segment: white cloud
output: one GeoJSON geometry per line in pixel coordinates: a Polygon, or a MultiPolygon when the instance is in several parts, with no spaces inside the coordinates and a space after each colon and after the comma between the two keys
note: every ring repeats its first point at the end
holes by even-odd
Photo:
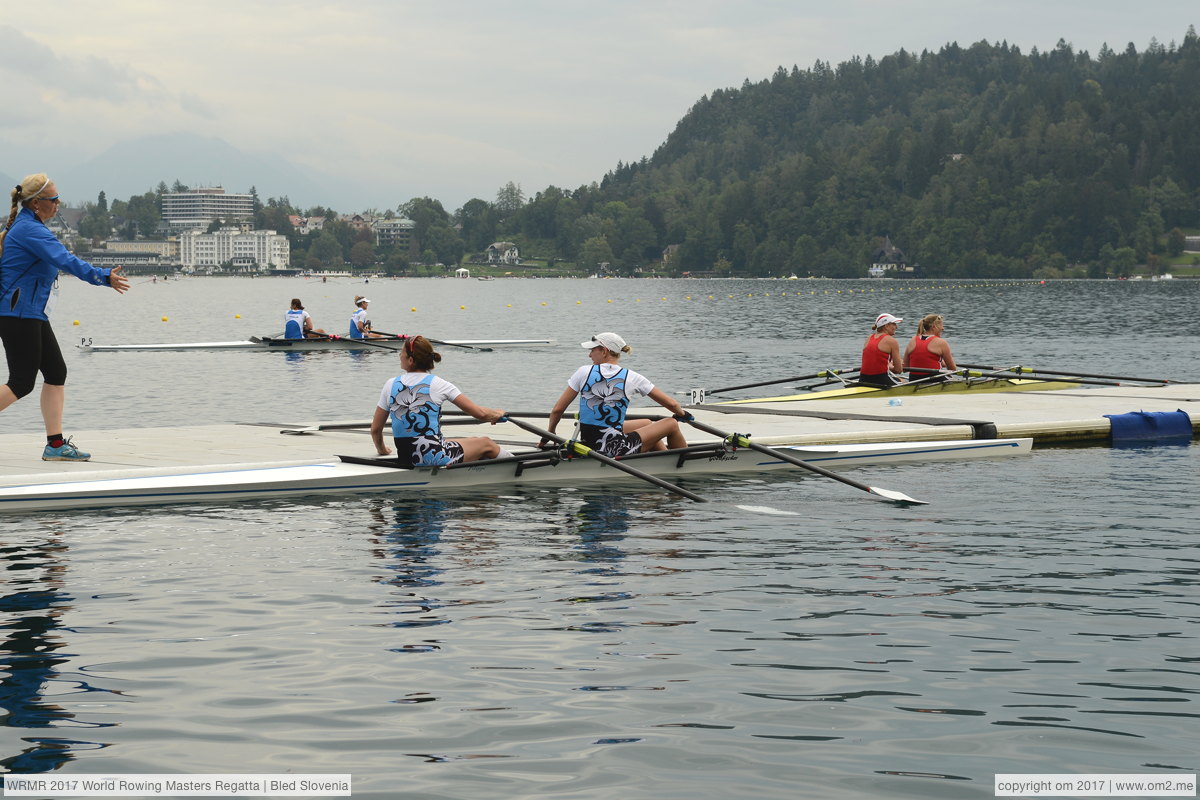
{"type": "Polygon", "coordinates": [[[19,173],[12,152],[52,162],[79,161],[134,135],[179,130],[219,137],[246,151],[268,150],[333,176],[330,185],[352,187],[342,195],[380,208],[425,193],[453,208],[472,196],[490,197],[510,179],[534,193],[551,183],[570,188],[599,179],[618,162],[649,156],[702,94],[769,77],[778,66],[809,68],[817,59],[837,63],[852,57],[939,48],[948,41],[1006,40],[1024,50],[1051,48],[1062,37],[1080,50],[1178,40],[1197,16],[1192,2],[1160,0],[1132,10],[1125,0],[1067,0],[1055,4],[1018,0],[998,4],[976,0],[848,0],[834,4],[809,0],[612,0],[600,4],[554,0],[449,0],[440,3],[363,0],[350,4],[297,0],[286,5],[265,0],[213,0],[187,6],[150,0],[58,0],[50,5],[11,4],[0,27],[0,61],[8,102],[0,121],[1,169],[19,173]]]}

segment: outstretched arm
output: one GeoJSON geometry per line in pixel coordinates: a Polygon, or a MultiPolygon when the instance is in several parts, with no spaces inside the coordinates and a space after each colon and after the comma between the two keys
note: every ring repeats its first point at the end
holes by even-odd
{"type": "Polygon", "coordinates": [[[647,396],[648,397],[671,412],[673,416],[684,416],[686,413],[679,402],[656,386],[647,396]]]}
{"type": "Polygon", "coordinates": [[[108,277],[108,282],[111,287],[119,293],[122,294],[127,291],[130,285],[128,278],[121,273],[122,267],[118,266],[112,268],[108,277]]]}
{"type": "Polygon", "coordinates": [[[464,394],[460,394],[451,402],[463,411],[476,419],[494,424],[505,414],[503,410],[482,407],[472,401],[464,394]]]}

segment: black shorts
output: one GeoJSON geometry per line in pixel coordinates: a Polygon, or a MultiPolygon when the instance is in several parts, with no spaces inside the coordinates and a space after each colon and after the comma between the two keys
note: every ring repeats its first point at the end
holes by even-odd
{"type": "Polygon", "coordinates": [[[895,386],[900,384],[901,380],[894,373],[889,372],[878,374],[860,374],[856,382],[860,385],[873,386],[886,388],[895,386]]]}
{"type": "Polygon", "coordinates": [[[9,373],[7,384],[12,391],[19,396],[24,396],[33,390],[37,374],[40,370],[46,384],[65,385],[67,368],[49,321],[29,318],[0,317],[0,338],[3,342],[9,373]]]}
{"type": "Polygon", "coordinates": [[[581,439],[584,444],[602,454],[613,458],[617,458],[642,451],[643,439],[636,432],[628,433],[612,428],[603,428],[591,425],[581,424],[581,439]]]}
{"type": "Polygon", "coordinates": [[[427,466],[444,466],[461,462],[465,456],[462,444],[453,440],[423,436],[392,438],[396,447],[397,459],[403,464],[410,464],[414,467],[427,466]]]}

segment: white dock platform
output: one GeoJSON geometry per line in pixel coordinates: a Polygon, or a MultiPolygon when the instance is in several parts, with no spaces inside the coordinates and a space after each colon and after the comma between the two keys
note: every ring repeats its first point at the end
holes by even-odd
{"type": "MultiPolygon", "coordinates": [[[[697,418],[718,429],[750,436],[763,445],[800,445],[1032,438],[1039,443],[1108,439],[1111,416],[1135,412],[1188,412],[1194,436],[1200,429],[1200,384],[1179,384],[1160,388],[1110,387],[1059,391],[905,397],[897,406],[879,398],[731,406],[703,406],[694,410],[697,418]]],[[[280,435],[283,430],[315,429],[317,420],[280,420],[255,423],[67,432],[94,458],[84,463],[43,462],[40,457],[45,438],[37,431],[0,435],[0,488],[78,482],[183,472],[216,474],[325,463],[344,455],[371,458],[376,456],[365,427],[310,431],[299,435],[280,435]]],[[[447,425],[446,435],[488,435],[510,448],[534,444],[534,437],[511,423],[495,425],[447,425]]],[[[687,438],[696,444],[714,441],[714,437],[691,429],[687,438]]],[[[564,420],[558,433],[570,436],[570,425],[564,420]]],[[[654,413],[654,409],[637,408],[630,413],[654,413]]],[[[544,428],[544,418],[529,421],[544,428]]]]}

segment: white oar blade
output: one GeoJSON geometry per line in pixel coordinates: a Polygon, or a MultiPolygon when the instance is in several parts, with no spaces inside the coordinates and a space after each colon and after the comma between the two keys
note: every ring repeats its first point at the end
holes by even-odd
{"type": "Polygon", "coordinates": [[[798,513],[767,506],[737,505],[736,508],[753,513],[782,516],[798,516],[798,513]]]}
{"type": "Polygon", "coordinates": [[[880,488],[871,486],[873,487],[869,487],[871,493],[878,495],[888,500],[895,502],[915,505],[928,504],[928,501],[918,500],[900,492],[880,488]]]}

